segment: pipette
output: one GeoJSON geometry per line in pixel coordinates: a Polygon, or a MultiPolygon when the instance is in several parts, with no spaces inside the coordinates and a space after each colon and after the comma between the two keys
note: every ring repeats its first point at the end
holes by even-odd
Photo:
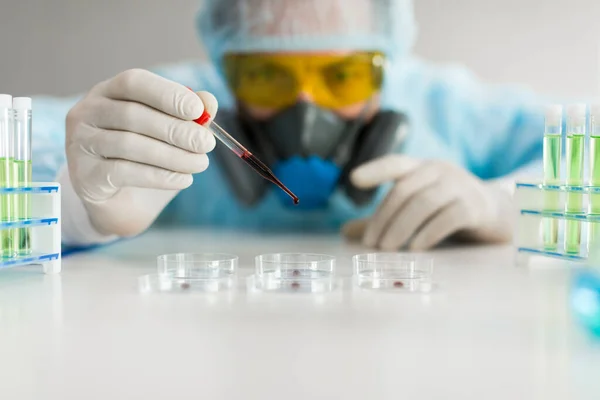
{"type": "Polygon", "coordinates": [[[273,173],[268,167],[230,135],[213,120],[209,125],[204,125],[209,121],[211,117],[207,111],[205,110],[200,118],[196,119],[195,122],[209,129],[213,135],[225,145],[234,153],[251,167],[264,178],[276,185],[291,197],[296,206],[299,202],[298,197],[287,188],[273,173]]]}

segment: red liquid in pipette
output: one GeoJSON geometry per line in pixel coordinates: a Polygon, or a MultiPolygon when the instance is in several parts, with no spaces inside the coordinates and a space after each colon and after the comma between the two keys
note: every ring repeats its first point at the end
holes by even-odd
{"type": "MultiPolygon", "coordinates": [[[[251,153],[246,150],[240,155],[234,152],[240,158],[243,160],[264,178],[268,180],[277,186],[291,197],[295,205],[299,204],[299,198],[293,193],[273,174],[269,168],[251,153]]],[[[195,122],[201,125],[203,125],[210,120],[210,115],[205,109],[200,118],[196,119],[195,122]]],[[[188,87],[188,89],[193,90],[188,87]]]]}
{"type": "Polygon", "coordinates": [[[295,205],[299,204],[299,198],[295,195],[278,179],[275,176],[266,165],[265,165],[257,158],[249,152],[245,151],[240,158],[242,159],[263,177],[279,187],[279,188],[285,192],[292,198],[295,205]]]}

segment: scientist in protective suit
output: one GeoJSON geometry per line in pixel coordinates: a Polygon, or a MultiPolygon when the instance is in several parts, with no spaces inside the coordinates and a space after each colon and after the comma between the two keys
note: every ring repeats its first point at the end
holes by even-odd
{"type": "Polygon", "coordinates": [[[96,85],[82,97],[63,99],[40,97],[34,99],[34,180],[58,180],[63,186],[63,241],[65,246],[94,245],[141,233],[153,224],[317,232],[341,230],[345,235],[384,250],[429,248],[451,237],[483,242],[499,242],[511,239],[511,178],[541,156],[543,124],[536,95],[520,90],[484,86],[463,69],[434,67],[410,55],[416,32],[412,0],[204,0],[196,18],[197,31],[210,60],[169,66],[152,70],[129,70],[96,85]],[[261,160],[301,199],[297,207],[281,190],[263,179],[224,146],[204,127],[194,122],[205,111],[261,160]]]}

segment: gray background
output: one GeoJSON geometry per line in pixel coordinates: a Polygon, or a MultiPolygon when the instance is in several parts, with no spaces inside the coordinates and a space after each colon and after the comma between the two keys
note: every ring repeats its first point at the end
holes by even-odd
{"type": "MultiPolygon", "coordinates": [[[[96,82],[130,67],[149,67],[159,64],[201,57],[201,49],[194,30],[193,17],[200,0],[4,0],[0,12],[0,48],[3,54],[0,65],[0,91],[19,95],[42,94],[66,95],[87,89],[96,82]]],[[[484,80],[492,82],[510,82],[526,84],[545,94],[568,96],[588,96],[600,94],[600,70],[598,49],[600,44],[600,0],[416,0],[420,34],[416,50],[419,55],[434,62],[465,63],[484,80]]]]}

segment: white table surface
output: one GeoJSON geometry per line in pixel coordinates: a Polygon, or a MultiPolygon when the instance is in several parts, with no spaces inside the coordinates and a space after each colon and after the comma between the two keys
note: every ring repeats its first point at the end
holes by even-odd
{"type": "Polygon", "coordinates": [[[568,314],[569,273],[561,264],[540,262],[527,269],[514,267],[511,247],[464,247],[433,251],[438,289],[429,295],[395,295],[347,290],[326,296],[284,295],[252,295],[241,292],[225,295],[140,294],[137,289],[138,276],[155,272],[155,256],[162,253],[216,251],[234,253],[240,256],[240,274],[250,275],[255,254],[296,251],[327,253],[338,256],[338,273],[351,275],[350,257],[366,249],[346,244],[339,237],[274,235],[259,236],[191,231],[157,231],[90,253],[64,258],[62,274],[45,276],[31,267],[0,271],[0,399],[237,399],[342,399],[346,400],[411,399],[577,399],[600,399],[600,344],[590,342],[568,314]]]}

